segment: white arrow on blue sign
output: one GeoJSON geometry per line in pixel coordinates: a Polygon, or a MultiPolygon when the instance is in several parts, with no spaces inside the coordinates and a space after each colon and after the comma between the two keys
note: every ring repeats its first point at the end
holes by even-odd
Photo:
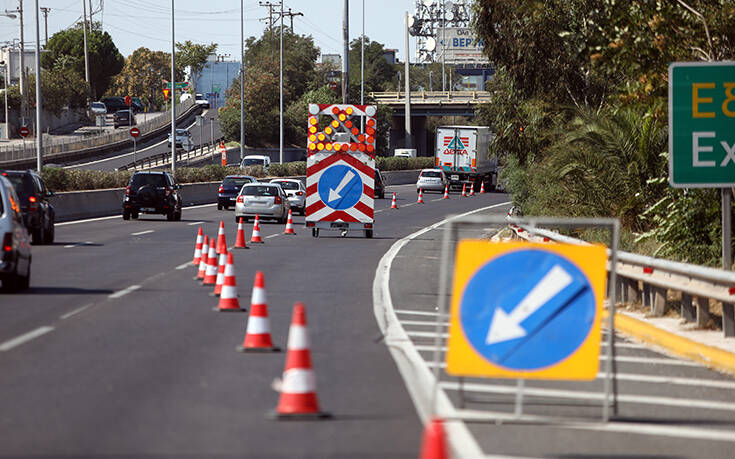
{"type": "Polygon", "coordinates": [[[363,183],[358,172],[350,166],[339,164],[330,167],[324,171],[319,179],[318,186],[318,192],[321,199],[326,205],[336,210],[343,210],[351,208],[361,199],[363,192],[363,183]]]}

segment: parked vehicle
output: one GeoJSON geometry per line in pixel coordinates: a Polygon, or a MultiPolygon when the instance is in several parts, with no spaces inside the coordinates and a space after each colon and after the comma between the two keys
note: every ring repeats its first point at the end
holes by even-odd
{"type": "Polygon", "coordinates": [[[301,180],[291,179],[273,179],[270,183],[278,183],[284,191],[290,204],[291,209],[305,216],[306,200],[306,189],[304,184],[301,180]]]}
{"type": "Polygon", "coordinates": [[[104,103],[100,102],[92,102],[90,106],[90,109],[94,115],[103,115],[107,113],[107,108],[104,103]]]}
{"type": "Polygon", "coordinates": [[[231,206],[235,206],[236,199],[243,185],[250,183],[257,183],[257,179],[255,177],[244,175],[229,175],[224,178],[218,190],[218,195],[217,206],[218,210],[227,209],[231,206]]]}
{"type": "Polygon", "coordinates": [[[196,95],[195,93],[195,104],[197,105],[201,105],[203,108],[208,109],[210,108],[210,103],[208,99],[201,94],[197,93],[196,95]]]}
{"type": "Polygon", "coordinates": [[[420,173],[416,185],[417,194],[420,190],[427,191],[432,191],[443,192],[448,181],[443,171],[438,169],[423,169],[420,173]]]}
{"type": "MultiPolygon", "coordinates": [[[[190,132],[186,129],[176,129],[176,134],[175,147],[182,147],[184,144],[192,142],[192,136],[190,132]]],[[[167,143],[170,148],[171,145],[171,135],[169,132],[168,136],[167,143]]]]}
{"type": "Polygon", "coordinates": [[[141,171],[133,174],[126,189],[123,204],[122,216],[124,220],[136,219],[140,213],[166,215],[168,221],[180,221],[182,214],[182,198],[179,192],[181,186],[175,183],[173,176],[169,172],[153,171],[141,171]]]}
{"type": "Polygon", "coordinates": [[[374,184],[374,195],[376,198],[383,199],[385,198],[385,190],[384,181],[382,175],[376,167],[375,171],[374,184]]]}
{"type": "Polygon", "coordinates": [[[29,170],[21,171],[6,170],[0,173],[4,177],[12,184],[19,199],[19,204],[24,224],[32,237],[33,244],[52,244],[55,236],[55,210],[48,198],[53,197],[54,193],[47,189],[41,177],[34,171],[29,170]]]}
{"type": "Polygon", "coordinates": [[[114,128],[129,126],[134,126],[137,124],[135,118],[134,112],[126,109],[127,110],[118,110],[113,116],[114,128]]]}
{"type": "Polygon", "coordinates": [[[262,166],[266,172],[271,162],[269,156],[265,155],[247,155],[242,159],[240,167],[243,168],[249,166],[262,166]]]}
{"type": "Polygon", "coordinates": [[[471,185],[475,187],[475,191],[479,191],[481,182],[485,182],[485,188],[492,191],[497,183],[497,158],[488,158],[488,146],[492,138],[492,134],[489,127],[483,126],[441,126],[436,128],[436,141],[435,164],[437,168],[442,170],[447,175],[451,188],[460,188],[464,185],[471,185]]]}
{"type": "Polygon", "coordinates": [[[108,114],[113,113],[113,114],[120,110],[127,110],[128,106],[126,105],[123,97],[105,97],[107,98],[102,98],[100,102],[101,102],[106,106],[108,114]]]}
{"type": "Polygon", "coordinates": [[[417,150],[415,149],[395,149],[394,152],[394,156],[397,157],[415,158],[417,155],[417,150]]]}
{"type": "Polygon", "coordinates": [[[258,215],[262,218],[274,218],[285,224],[290,206],[290,204],[285,193],[280,185],[272,183],[250,183],[243,186],[237,198],[235,209],[235,221],[238,222],[241,216],[246,223],[250,217],[258,215]]]}
{"type": "Polygon", "coordinates": [[[2,244],[0,248],[0,279],[4,290],[13,291],[27,289],[30,283],[31,267],[32,260],[30,239],[27,230],[24,225],[18,196],[14,189],[14,185],[4,176],[0,175],[0,240],[2,244]]]}
{"type": "Polygon", "coordinates": [[[142,101],[139,97],[132,97],[132,102],[131,106],[136,113],[144,112],[145,111],[145,107],[142,101]]]}

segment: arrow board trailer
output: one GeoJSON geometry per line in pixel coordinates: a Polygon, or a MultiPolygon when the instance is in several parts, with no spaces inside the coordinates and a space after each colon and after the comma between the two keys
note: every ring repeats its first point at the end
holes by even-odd
{"type": "Polygon", "coordinates": [[[312,235],[318,238],[320,230],[339,230],[344,238],[350,230],[363,231],[366,238],[372,238],[374,225],[375,135],[376,106],[336,104],[310,104],[308,121],[307,162],[306,228],[312,228],[312,235]],[[360,126],[364,126],[364,131],[360,132],[360,126]]]}
{"type": "Polygon", "coordinates": [[[481,182],[485,182],[485,188],[490,190],[495,189],[497,182],[497,158],[488,158],[488,146],[493,136],[488,126],[439,126],[436,131],[436,141],[435,166],[443,170],[450,181],[450,187],[457,188],[467,185],[474,186],[475,191],[479,191],[481,182]]]}

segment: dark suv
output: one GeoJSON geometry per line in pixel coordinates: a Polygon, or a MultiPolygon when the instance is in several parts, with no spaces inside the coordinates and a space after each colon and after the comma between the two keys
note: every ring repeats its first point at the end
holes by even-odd
{"type": "Polygon", "coordinates": [[[131,216],[135,219],[142,213],[166,215],[169,221],[180,221],[182,214],[182,199],[179,191],[181,187],[176,183],[169,172],[151,171],[137,172],[133,174],[127,187],[125,193],[122,216],[124,220],[129,220],[131,216]]]}
{"type": "Polygon", "coordinates": [[[101,98],[101,102],[105,104],[108,114],[113,114],[120,110],[125,110],[129,107],[126,105],[123,97],[107,97],[102,99],[101,98]]]}
{"type": "Polygon", "coordinates": [[[25,226],[32,237],[33,244],[50,244],[54,242],[55,228],[55,211],[48,198],[54,195],[52,191],[48,190],[40,176],[33,170],[19,171],[5,170],[0,173],[12,183],[18,196],[25,226]]]}

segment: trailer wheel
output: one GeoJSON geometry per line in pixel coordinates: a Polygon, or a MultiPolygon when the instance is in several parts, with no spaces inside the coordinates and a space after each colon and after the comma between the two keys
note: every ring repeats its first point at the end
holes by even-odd
{"type": "Polygon", "coordinates": [[[318,238],[319,236],[319,229],[317,228],[312,228],[312,235],[314,238],[318,238]]]}
{"type": "Polygon", "coordinates": [[[365,237],[369,239],[372,239],[373,237],[373,230],[369,229],[371,230],[365,230],[365,237]]]}

